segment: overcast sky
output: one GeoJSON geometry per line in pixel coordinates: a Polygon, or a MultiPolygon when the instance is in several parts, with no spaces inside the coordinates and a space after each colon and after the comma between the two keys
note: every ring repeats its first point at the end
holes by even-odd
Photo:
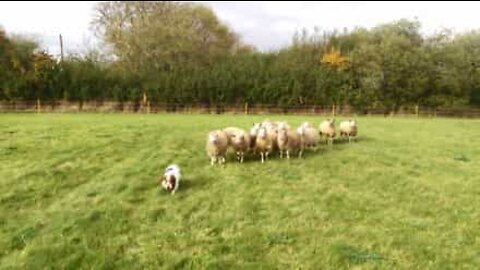
{"type": "MultiPolygon", "coordinates": [[[[223,2],[207,1],[207,5],[211,6],[221,20],[231,27],[235,32],[239,33],[244,41],[263,50],[273,49],[288,45],[294,32],[304,27],[311,30],[315,25],[325,30],[352,28],[356,26],[370,27],[402,18],[412,19],[416,17],[420,20],[424,33],[431,33],[444,27],[452,29],[457,32],[475,29],[480,29],[480,2],[356,2],[350,1],[342,2],[223,2]]],[[[93,15],[93,7],[96,2],[15,2],[1,1],[0,6],[0,24],[10,33],[26,34],[37,37],[43,46],[54,54],[59,54],[58,35],[63,34],[65,48],[67,52],[78,52],[84,47],[94,45],[95,40],[89,28],[89,23],[93,15]]]]}

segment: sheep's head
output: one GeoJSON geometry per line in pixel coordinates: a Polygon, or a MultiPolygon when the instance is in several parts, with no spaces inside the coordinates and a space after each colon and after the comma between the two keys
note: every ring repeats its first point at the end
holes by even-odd
{"type": "Polygon", "coordinates": [[[263,139],[267,137],[267,129],[263,127],[259,129],[258,132],[257,136],[258,138],[262,138],[263,139]]]}
{"type": "Polygon", "coordinates": [[[251,129],[250,130],[250,134],[251,136],[255,136],[257,135],[259,130],[261,126],[262,125],[258,123],[254,123],[251,129]]]}
{"type": "Polygon", "coordinates": [[[233,143],[237,144],[241,144],[245,142],[245,135],[241,134],[232,134],[230,138],[233,143]]]}
{"type": "Polygon", "coordinates": [[[218,133],[214,132],[210,132],[212,133],[209,133],[209,137],[208,138],[209,142],[213,144],[217,144],[219,140],[219,136],[218,133]]]}
{"type": "Polygon", "coordinates": [[[312,127],[312,125],[308,122],[304,122],[301,126],[301,127],[306,128],[312,127]]]}
{"type": "Polygon", "coordinates": [[[282,129],[278,131],[277,140],[280,144],[285,144],[288,140],[287,130],[286,129],[282,129]]]}
{"type": "Polygon", "coordinates": [[[287,123],[285,122],[280,122],[278,125],[278,130],[284,129],[288,129],[289,127],[287,123]]]}
{"type": "Polygon", "coordinates": [[[305,133],[305,131],[306,127],[302,126],[300,127],[296,129],[298,130],[296,130],[299,135],[303,136],[305,133]]]}

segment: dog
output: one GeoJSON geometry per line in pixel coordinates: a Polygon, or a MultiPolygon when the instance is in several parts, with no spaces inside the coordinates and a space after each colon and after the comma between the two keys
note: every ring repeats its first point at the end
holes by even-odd
{"type": "Polygon", "coordinates": [[[166,191],[171,192],[172,196],[176,192],[179,186],[181,178],[181,172],[179,166],[175,164],[173,164],[168,166],[165,170],[161,185],[166,191]]]}

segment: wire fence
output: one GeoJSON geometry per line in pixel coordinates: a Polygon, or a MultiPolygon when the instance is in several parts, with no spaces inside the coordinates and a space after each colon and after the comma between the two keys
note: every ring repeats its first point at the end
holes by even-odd
{"type": "Polygon", "coordinates": [[[75,113],[86,112],[109,113],[139,113],[144,114],[167,113],[190,114],[247,114],[251,115],[274,114],[295,115],[352,116],[360,115],[383,116],[438,117],[480,118],[480,108],[433,108],[413,106],[411,107],[403,107],[395,112],[391,112],[381,108],[365,108],[360,111],[348,106],[323,106],[319,105],[281,106],[270,104],[254,104],[220,105],[198,104],[189,105],[183,104],[152,103],[146,102],[99,102],[95,101],[83,102],[58,101],[52,102],[42,102],[38,100],[36,101],[18,101],[12,102],[0,101],[0,112],[5,113],[47,113],[51,112],[60,113],[75,113]]]}

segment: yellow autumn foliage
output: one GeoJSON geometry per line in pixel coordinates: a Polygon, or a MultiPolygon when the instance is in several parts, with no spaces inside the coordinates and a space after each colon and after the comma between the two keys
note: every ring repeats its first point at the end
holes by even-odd
{"type": "Polygon", "coordinates": [[[341,55],[341,53],[337,50],[333,48],[329,51],[331,52],[326,53],[322,56],[321,63],[329,66],[334,69],[338,71],[341,71],[346,69],[348,65],[348,58],[341,55]]]}

